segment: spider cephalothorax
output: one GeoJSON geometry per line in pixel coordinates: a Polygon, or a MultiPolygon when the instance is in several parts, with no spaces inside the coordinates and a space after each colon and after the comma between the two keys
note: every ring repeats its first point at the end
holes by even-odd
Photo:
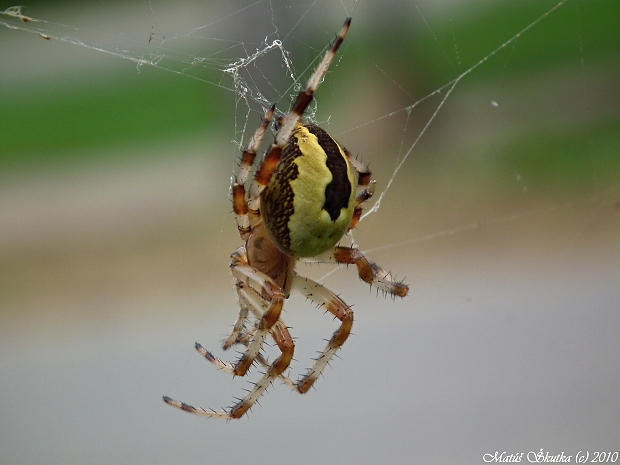
{"type": "Polygon", "coordinates": [[[275,138],[255,174],[246,194],[246,186],[260,144],[274,114],[275,105],[270,108],[244,151],[233,187],[233,205],[240,237],[247,242],[232,254],[231,270],[236,281],[240,312],[231,334],[223,344],[224,350],[240,343],[246,350],[235,364],[217,359],[196,342],[196,348],[204,357],[219,368],[237,376],[244,376],[252,364],[257,362],[266,367],[266,371],[244,398],[228,410],[203,409],[164,397],[165,402],[175,407],[198,415],[231,419],[243,416],[275,379],[280,379],[299,393],[307,392],[335,353],[348,338],[353,322],[353,312],[347,304],[324,286],[296,274],[295,265],[298,260],[356,265],[361,279],[387,293],[403,297],[408,294],[408,285],[395,280],[355,248],[336,245],[347,231],[355,227],[361,216],[361,204],[373,195],[374,185],[370,171],[325,131],[317,126],[302,122],[302,116],[346,34],[351,22],[349,17],[288,114],[279,120],[275,138]],[[294,289],[341,321],[340,325],[307,372],[295,381],[284,374],[293,357],[294,343],[287,327],[281,319],[282,306],[294,289]],[[270,364],[260,353],[267,335],[273,339],[282,353],[270,364]],[[251,313],[256,324],[246,328],[251,313]]]}

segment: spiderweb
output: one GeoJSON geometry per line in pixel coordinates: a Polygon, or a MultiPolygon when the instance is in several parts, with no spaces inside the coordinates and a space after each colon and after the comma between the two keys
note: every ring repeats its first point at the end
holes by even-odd
{"type": "MultiPolygon", "coordinates": [[[[79,27],[28,15],[24,7],[10,7],[5,10],[0,24],[8,28],[38,35],[43,39],[59,42],[112,56],[116,60],[133,62],[137,69],[151,67],[178,75],[180,79],[198,80],[233,94],[235,109],[235,144],[237,149],[242,147],[260,114],[274,101],[279,103],[279,112],[287,111],[290,101],[299,90],[313,65],[333,34],[337,24],[330,18],[356,14],[359,4],[339,5],[310,3],[298,6],[297,15],[289,14],[278,4],[259,1],[228,12],[220,11],[213,15],[218,18],[204,25],[175,30],[180,26],[173,21],[165,22],[167,11],[155,2],[140,6],[138,14],[132,11],[122,14],[118,33],[87,26],[79,27]],[[302,43],[303,70],[297,71],[288,46],[302,43]],[[308,42],[304,38],[311,27],[321,31],[321,38],[308,42]],[[235,31],[233,38],[217,36],[224,27],[235,31]],[[247,22],[250,17],[255,27],[239,28],[235,24],[247,22]]],[[[519,47],[522,37],[537,27],[558,10],[569,8],[566,1],[553,3],[519,29],[505,34],[505,40],[489,47],[489,52],[463,69],[459,53],[459,44],[454,36],[453,50],[443,44],[439,44],[443,57],[455,70],[455,77],[422,98],[406,97],[413,102],[383,114],[371,115],[369,119],[346,129],[346,125],[339,124],[339,134],[366,130],[385,120],[396,123],[403,131],[397,137],[400,141],[393,170],[366,216],[378,211],[394,182],[399,182],[399,172],[413,154],[418,144],[463,80],[493,60],[503,63],[505,69],[509,69],[512,52],[519,47]],[[425,121],[417,126],[411,119],[411,113],[428,102],[425,121]]],[[[415,5],[413,9],[429,35],[438,43],[441,39],[436,37],[422,7],[415,5]]],[[[408,91],[392,78],[389,70],[376,63],[370,63],[404,95],[408,91]]],[[[341,80],[323,93],[347,90],[346,82],[341,80]]],[[[306,114],[308,120],[317,121],[317,104],[316,100],[306,114]]],[[[519,173],[514,171],[515,184],[526,187],[519,173]]],[[[332,119],[324,113],[320,117],[330,126],[332,119]]],[[[350,38],[340,59],[347,59],[346,49],[349,45],[350,38]]],[[[389,29],[382,31],[389,38],[389,29]]],[[[493,101],[489,105],[497,107],[497,102],[493,101]]],[[[579,29],[574,33],[579,38],[579,29]]]]}

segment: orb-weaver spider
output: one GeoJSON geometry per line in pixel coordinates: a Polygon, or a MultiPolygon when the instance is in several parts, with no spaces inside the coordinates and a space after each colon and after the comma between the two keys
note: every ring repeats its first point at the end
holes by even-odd
{"type": "Polygon", "coordinates": [[[241,418],[277,377],[299,393],[307,392],[335,353],[348,338],[353,322],[353,312],[347,304],[324,286],[296,274],[295,265],[298,260],[356,265],[361,279],[387,293],[403,297],[408,294],[408,285],[392,279],[391,275],[369,260],[356,248],[335,246],[345,233],[356,226],[361,216],[361,204],[373,195],[375,181],[370,179],[371,172],[322,129],[314,125],[304,123],[301,119],[349,28],[351,19],[347,18],[337,37],[310,78],[305,89],[300,92],[290,112],[279,120],[275,139],[257,170],[246,196],[245,184],[250,175],[257,150],[274,114],[275,104],[270,108],[244,151],[232,190],[234,211],[240,236],[247,242],[232,253],[231,271],[236,280],[240,313],[231,333],[222,346],[225,350],[239,343],[247,348],[240,359],[234,364],[216,358],[196,342],[197,351],[217,367],[236,376],[244,376],[255,361],[266,367],[266,371],[245,397],[228,410],[200,409],[164,396],[164,401],[177,408],[202,416],[232,419],[241,418]],[[294,354],[294,343],[287,327],[281,318],[281,311],[292,290],[297,291],[339,319],[341,323],[322,352],[305,375],[295,382],[284,374],[294,354]],[[261,355],[262,345],[269,334],[282,352],[271,364],[261,355]],[[246,330],[245,323],[250,313],[256,318],[256,325],[246,330]]]}

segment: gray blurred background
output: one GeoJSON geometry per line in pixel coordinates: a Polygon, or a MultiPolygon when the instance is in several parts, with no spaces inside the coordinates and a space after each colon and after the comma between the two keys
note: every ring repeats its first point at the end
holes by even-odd
{"type": "MultiPolygon", "coordinates": [[[[0,462],[8,464],[303,463],[485,463],[484,454],[540,451],[569,454],[620,450],[620,111],[620,4],[615,1],[505,1],[218,2],[125,1],[121,2],[32,2],[21,12],[41,22],[0,15],[0,133],[0,462]],[[300,397],[278,382],[245,419],[233,422],[202,419],[170,408],[160,400],[163,394],[203,407],[228,407],[259,374],[236,380],[210,366],[192,349],[195,340],[227,360],[238,356],[218,350],[238,313],[228,254],[240,245],[227,192],[239,151],[261,119],[260,96],[286,110],[295,93],[290,73],[305,81],[316,59],[349,14],[353,27],[317,96],[315,119],[372,168],[382,205],[355,230],[354,240],[374,260],[410,283],[410,296],[394,301],[368,290],[352,269],[300,265],[298,271],[323,282],[354,307],[354,333],[311,393],[300,397]],[[239,74],[249,91],[241,99],[225,67],[275,41],[281,39],[290,68],[278,49],[262,54],[239,74]]],[[[292,377],[302,372],[336,327],[331,317],[294,295],[282,316],[298,339],[292,377]]]]}

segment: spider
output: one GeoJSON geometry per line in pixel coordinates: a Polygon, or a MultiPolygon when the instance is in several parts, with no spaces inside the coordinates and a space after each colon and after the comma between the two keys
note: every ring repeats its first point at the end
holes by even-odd
{"type": "Polygon", "coordinates": [[[221,361],[196,342],[198,352],[217,367],[236,376],[244,376],[253,364],[258,363],[267,369],[243,399],[227,410],[219,410],[198,408],[165,396],[164,401],[174,407],[201,416],[230,419],[241,418],[278,377],[298,393],[307,393],[332,357],[348,338],[353,324],[353,312],[347,304],[326,287],[295,273],[296,261],[355,264],[362,280],[392,295],[403,297],[408,294],[408,286],[394,279],[355,248],[336,245],[344,235],[358,224],[362,210],[361,204],[372,196],[375,184],[368,169],[322,129],[315,125],[303,122],[301,118],[350,27],[351,18],[347,18],[337,37],[310,78],[305,89],[300,92],[290,112],[277,120],[277,132],[246,193],[245,185],[250,175],[259,146],[274,114],[275,104],[269,108],[243,154],[232,189],[233,207],[239,233],[245,244],[231,254],[231,270],[236,282],[240,311],[231,333],[222,345],[225,350],[235,345],[245,346],[244,354],[234,363],[221,361]],[[295,381],[284,374],[292,359],[295,346],[288,328],[280,317],[283,305],[293,289],[340,320],[340,325],[307,372],[295,381]],[[260,353],[268,335],[274,340],[281,353],[271,364],[260,353]],[[250,329],[245,328],[251,312],[256,321],[250,329]]]}

